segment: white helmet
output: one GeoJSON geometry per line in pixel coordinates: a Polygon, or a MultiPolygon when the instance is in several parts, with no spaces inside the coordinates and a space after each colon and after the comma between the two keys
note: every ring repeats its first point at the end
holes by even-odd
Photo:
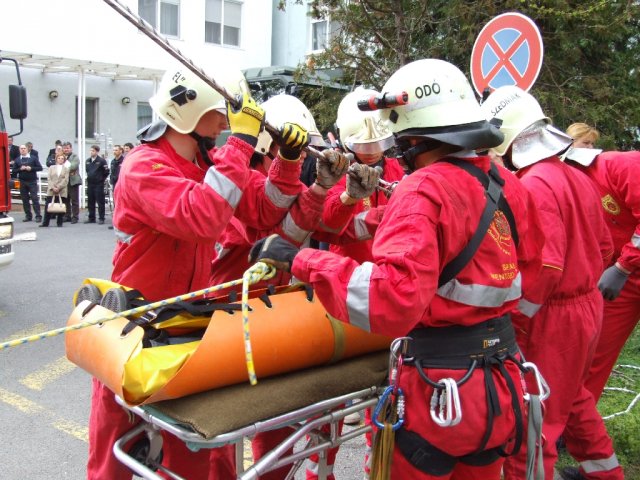
{"type": "Polygon", "coordinates": [[[572,138],[551,125],[551,121],[543,112],[539,104],[533,96],[516,86],[503,86],[495,90],[483,103],[481,107],[487,119],[498,126],[504,135],[504,141],[491,150],[502,157],[512,145],[511,161],[516,168],[520,169],[549,157],[563,152],[572,142],[572,138]]]}
{"type": "MultiPolygon", "coordinates": [[[[317,128],[315,121],[311,113],[305,105],[297,97],[283,93],[271,97],[260,105],[265,110],[265,118],[274,128],[281,129],[284,124],[288,122],[297,124],[304,128],[307,132],[310,145],[314,146],[327,147],[320,133],[317,128]]],[[[258,136],[258,142],[255,148],[256,152],[264,155],[268,153],[274,138],[264,129],[258,136]]]]}
{"type": "Polygon", "coordinates": [[[358,101],[367,97],[380,95],[377,91],[359,87],[344,97],[338,108],[336,124],[342,145],[354,152],[363,154],[376,153],[380,154],[394,145],[393,135],[381,118],[380,111],[361,111],[357,105],[358,101]]]}
{"type": "MultiPolygon", "coordinates": [[[[166,71],[154,96],[150,98],[149,103],[156,114],[167,124],[180,133],[187,134],[193,132],[201,117],[206,113],[212,110],[219,110],[226,115],[226,105],[224,97],[209,85],[185,67],[180,66],[166,71]]],[[[230,95],[235,96],[250,91],[242,71],[231,68],[227,68],[216,72],[213,77],[218,85],[224,87],[230,95]]]]}
{"type": "Polygon", "coordinates": [[[455,66],[445,61],[434,59],[425,59],[412,62],[402,67],[391,76],[382,89],[384,93],[399,94],[405,91],[408,95],[408,104],[381,110],[381,117],[388,122],[388,127],[398,138],[412,136],[428,138],[467,149],[478,149],[494,147],[502,142],[502,136],[498,130],[487,122],[480,108],[470,84],[464,74],[455,66]]]}

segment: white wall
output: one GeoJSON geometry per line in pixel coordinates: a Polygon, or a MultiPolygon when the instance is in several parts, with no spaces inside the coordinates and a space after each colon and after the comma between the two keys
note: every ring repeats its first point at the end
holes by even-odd
{"type": "MultiPolygon", "coordinates": [[[[307,17],[308,8],[307,4],[299,5],[290,0],[288,1],[284,12],[277,9],[278,0],[274,0],[273,7],[272,65],[287,66],[296,67],[300,62],[304,62],[305,56],[309,53],[310,41],[310,23],[308,15],[307,17]]],[[[267,66],[266,65],[255,65],[257,66],[267,66]]]]}
{"type": "MultiPolygon", "coordinates": [[[[170,55],[144,35],[101,0],[12,0],[5,2],[0,30],[0,50],[141,67],[163,70],[174,61],[170,55]]],[[[232,67],[241,69],[271,64],[271,26],[272,4],[265,0],[244,0],[242,14],[241,47],[223,47],[204,43],[204,0],[181,0],[181,39],[170,39],[171,43],[196,64],[215,77],[216,69],[232,67]]],[[[78,93],[78,75],[73,73],[42,73],[39,69],[22,68],[21,73],[28,95],[28,116],[23,134],[16,139],[16,143],[33,142],[36,149],[45,154],[56,139],[73,141],[75,152],[88,151],[77,145],[75,134],[75,99],[78,93]],[[58,98],[52,101],[47,94],[51,89],[59,92],[58,98]]],[[[100,97],[99,130],[105,133],[110,131],[115,143],[134,142],[137,125],[137,101],[147,101],[153,92],[153,83],[148,80],[112,80],[85,74],[87,97],[100,97]],[[131,97],[131,103],[124,107],[120,101],[123,96],[131,97]]],[[[0,65],[0,97],[9,131],[16,132],[17,122],[8,119],[7,85],[16,81],[12,63],[0,65]]],[[[123,0],[133,11],[137,13],[137,0],[123,0]]],[[[87,139],[86,145],[93,143],[93,139],[87,139]]]]}

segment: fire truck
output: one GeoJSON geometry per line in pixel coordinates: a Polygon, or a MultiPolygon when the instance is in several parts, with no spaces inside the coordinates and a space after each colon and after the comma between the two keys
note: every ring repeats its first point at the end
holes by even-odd
{"type": "Polygon", "coordinates": [[[8,146],[8,136],[16,136],[23,132],[23,121],[27,115],[27,101],[26,90],[21,81],[19,66],[16,60],[4,57],[0,55],[0,64],[13,63],[15,69],[17,84],[9,84],[9,115],[11,119],[19,120],[20,128],[17,133],[8,134],[4,119],[3,110],[4,105],[0,101],[0,269],[6,267],[13,261],[14,255],[13,247],[14,225],[14,220],[11,216],[11,188],[19,188],[18,180],[11,179],[10,170],[10,154],[8,146]]]}

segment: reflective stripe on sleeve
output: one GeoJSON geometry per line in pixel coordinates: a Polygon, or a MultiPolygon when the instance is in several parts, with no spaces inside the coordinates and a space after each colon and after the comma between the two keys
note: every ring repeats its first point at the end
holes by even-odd
{"type": "Polygon", "coordinates": [[[517,299],[521,296],[521,275],[519,272],[510,287],[505,288],[474,284],[463,285],[454,278],[438,289],[437,294],[442,297],[462,304],[479,307],[498,307],[509,301],[517,299]]]}
{"type": "Polygon", "coordinates": [[[237,187],[237,185],[230,180],[216,169],[215,166],[211,166],[208,170],[205,177],[204,182],[206,184],[227,201],[232,208],[235,209],[239,203],[242,196],[242,190],[237,187]]]}
{"type": "Polygon", "coordinates": [[[222,244],[218,242],[216,242],[215,247],[215,251],[217,255],[217,259],[220,259],[224,257],[231,250],[224,248],[222,244]]]}
{"type": "Polygon", "coordinates": [[[265,191],[266,195],[269,199],[276,207],[286,209],[290,208],[293,203],[296,199],[298,195],[288,195],[284,194],[267,178],[265,185],[265,191]]]}
{"type": "Polygon", "coordinates": [[[603,459],[592,460],[588,460],[580,462],[580,465],[587,474],[598,472],[604,472],[612,470],[620,466],[617,458],[615,452],[613,455],[607,458],[603,459]]]}
{"type": "Polygon", "coordinates": [[[636,248],[640,249],[640,235],[636,234],[634,234],[631,238],[631,242],[636,248]]]}
{"type": "Polygon", "coordinates": [[[291,239],[297,242],[302,243],[307,237],[311,233],[308,231],[303,229],[296,224],[290,212],[288,212],[282,223],[283,234],[284,233],[291,239]]]}
{"type": "Polygon", "coordinates": [[[518,305],[517,310],[528,317],[531,318],[536,314],[541,307],[541,305],[530,302],[523,298],[520,298],[518,305]]]}
{"type": "Polygon", "coordinates": [[[335,229],[329,227],[321,221],[320,221],[319,225],[319,229],[326,232],[335,234],[339,233],[343,230],[344,226],[340,228],[335,229]]]}
{"type": "Polygon", "coordinates": [[[126,232],[121,231],[114,227],[114,233],[118,241],[119,241],[126,244],[130,244],[132,239],[134,235],[125,233],[126,232]]]}
{"type": "Polygon", "coordinates": [[[368,240],[372,238],[369,232],[366,225],[365,219],[368,212],[366,210],[355,215],[354,220],[354,226],[356,237],[359,241],[368,240]]]}
{"type": "Polygon", "coordinates": [[[368,332],[370,331],[369,307],[369,297],[370,279],[373,267],[373,263],[369,262],[364,263],[355,268],[352,274],[348,285],[346,303],[349,316],[349,323],[368,332]]]}

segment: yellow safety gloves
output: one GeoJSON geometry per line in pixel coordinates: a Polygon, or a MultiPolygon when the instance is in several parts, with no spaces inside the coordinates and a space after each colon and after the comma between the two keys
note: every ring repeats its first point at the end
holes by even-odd
{"type": "Polygon", "coordinates": [[[295,123],[285,122],[280,131],[280,134],[276,141],[280,147],[279,154],[283,159],[290,161],[297,161],[300,157],[302,151],[306,146],[308,142],[308,134],[305,128],[295,123]]]}
{"type": "Polygon", "coordinates": [[[260,107],[248,93],[244,93],[241,99],[238,96],[239,104],[235,109],[228,101],[227,106],[227,116],[230,129],[233,135],[238,137],[255,147],[257,143],[258,136],[264,125],[265,114],[264,110],[260,107]]]}

